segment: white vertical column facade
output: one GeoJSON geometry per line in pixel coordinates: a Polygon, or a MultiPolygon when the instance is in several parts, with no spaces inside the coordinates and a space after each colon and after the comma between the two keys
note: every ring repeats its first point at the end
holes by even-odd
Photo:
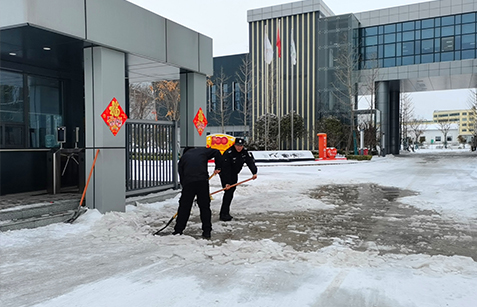
{"type": "Polygon", "coordinates": [[[205,147],[206,141],[206,135],[205,130],[201,136],[194,125],[193,120],[200,108],[202,108],[203,113],[207,118],[206,99],[206,76],[202,74],[189,72],[191,73],[181,73],[180,80],[181,99],[180,104],[180,112],[181,116],[180,127],[180,141],[181,147],[193,146],[196,147],[205,147]]]}
{"type": "Polygon", "coordinates": [[[126,107],[125,84],[125,54],[103,47],[91,47],[84,50],[85,99],[85,138],[86,150],[85,154],[86,168],[86,178],[88,178],[96,151],[100,150],[89,184],[86,196],[86,206],[97,209],[102,213],[113,211],[125,211],[125,166],[126,129],[124,125],[115,137],[103,120],[101,115],[114,97],[124,111],[126,107]]]}

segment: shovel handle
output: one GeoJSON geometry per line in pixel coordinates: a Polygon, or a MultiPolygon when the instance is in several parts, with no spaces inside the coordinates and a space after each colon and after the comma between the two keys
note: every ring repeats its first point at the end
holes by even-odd
{"type": "Polygon", "coordinates": [[[100,151],[101,150],[97,149],[92,166],[86,183],[79,206],[81,207],[89,184],[92,173],[94,169],[97,158],[100,151]]]}
{"type": "MultiPolygon", "coordinates": [[[[230,188],[234,187],[249,181],[253,179],[253,177],[242,181],[229,186],[228,188],[230,188]]],[[[221,189],[211,193],[209,194],[212,195],[218,193],[227,189],[227,188],[223,188],[221,189]]]]}

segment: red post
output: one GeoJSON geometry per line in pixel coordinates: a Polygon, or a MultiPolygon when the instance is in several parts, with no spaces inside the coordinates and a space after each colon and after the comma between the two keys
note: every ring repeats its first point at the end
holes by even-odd
{"type": "Polygon", "coordinates": [[[327,142],[327,134],[325,133],[318,133],[317,136],[318,136],[319,158],[322,159],[326,159],[327,155],[326,156],[327,142]]]}

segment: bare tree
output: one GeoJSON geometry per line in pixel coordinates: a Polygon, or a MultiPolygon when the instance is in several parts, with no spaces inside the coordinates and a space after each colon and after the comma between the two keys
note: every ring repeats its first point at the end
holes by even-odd
{"type": "Polygon", "coordinates": [[[165,80],[157,82],[152,82],[151,87],[154,92],[155,100],[157,101],[156,108],[156,114],[163,114],[166,119],[173,121],[178,121],[180,118],[180,88],[179,81],[173,80],[165,80]]]}
{"type": "Polygon", "coordinates": [[[221,67],[220,73],[215,79],[215,85],[209,78],[208,83],[211,89],[215,89],[211,91],[212,95],[210,103],[209,110],[208,114],[212,120],[216,122],[221,128],[221,132],[225,134],[225,128],[229,121],[232,111],[231,105],[227,102],[232,93],[228,88],[228,81],[229,77],[225,75],[221,67]]]}
{"type": "Polygon", "coordinates": [[[337,55],[334,59],[335,71],[335,76],[336,82],[332,83],[335,90],[333,93],[346,111],[342,114],[349,114],[349,133],[347,145],[347,148],[353,148],[353,138],[355,134],[355,121],[356,99],[358,95],[359,65],[359,57],[357,48],[353,47],[352,42],[348,39],[348,35],[344,34],[338,45],[337,55]]]}
{"type": "Polygon", "coordinates": [[[251,100],[249,100],[249,93],[251,92],[253,84],[252,81],[253,65],[253,61],[248,53],[242,60],[242,64],[239,68],[239,72],[236,73],[239,83],[240,90],[242,94],[243,98],[243,102],[240,108],[237,108],[237,110],[243,120],[243,124],[246,130],[244,132],[244,136],[247,137],[250,135],[250,128],[248,128],[251,117],[252,111],[252,107],[251,100]]]}
{"type": "Polygon", "coordinates": [[[472,131],[472,150],[475,150],[477,146],[477,89],[473,89],[469,91],[471,92],[468,102],[471,113],[469,117],[470,120],[468,124],[468,128],[471,133],[472,131]]]}
{"type": "Polygon", "coordinates": [[[130,112],[129,117],[132,119],[151,119],[153,115],[153,111],[155,110],[154,101],[154,96],[153,92],[149,83],[134,83],[129,85],[130,107],[130,112]]]}
{"type": "Polygon", "coordinates": [[[437,124],[438,124],[438,128],[442,133],[444,137],[444,145],[446,149],[447,147],[447,135],[449,131],[453,126],[453,123],[447,119],[441,119],[443,120],[439,120],[437,124]]]}
{"type": "Polygon", "coordinates": [[[408,93],[401,93],[400,98],[400,117],[401,137],[401,141],[404,149],[409,150],[409,123],[410,123],[414,113],[414,106],[412,102],[412,99],[408,93]]]}
{"type": "Polygon", "coordinates": [[[376,101],[375,97],[377,80],[379,79],[380,73],[379,63],[377,57],[377,53],[372,53],[367,60],[362,62],[365,66],[364,69],[366,69],[366,73],[361,74],[361,79],[360,83],[361,91],[370,94],[365,98],[368,103],[368,109],[372,110],[376,108],[376,101]]]}
{"type": "Polygon", "coordinates": [[[423,134],[426,129],[426,126],[423,119],[418,119],[414,118],[410,120],[409,125],[409,129],[412,133],[414,136],[414,143],[419,143],[419,137],[423,134]]]}

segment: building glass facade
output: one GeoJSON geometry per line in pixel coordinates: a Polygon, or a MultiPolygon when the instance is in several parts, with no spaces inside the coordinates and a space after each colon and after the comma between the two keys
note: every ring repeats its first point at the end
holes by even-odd
{"type": "Polygon", "coordinates": [[[376,67],[393,67],[397,66],[472,59],[476,58],[476,12],[460,14],[402,22],[362,28],[359,30],[360,44],[360,53],[362,57],[361,68],[366,69],[376,67]]]}

